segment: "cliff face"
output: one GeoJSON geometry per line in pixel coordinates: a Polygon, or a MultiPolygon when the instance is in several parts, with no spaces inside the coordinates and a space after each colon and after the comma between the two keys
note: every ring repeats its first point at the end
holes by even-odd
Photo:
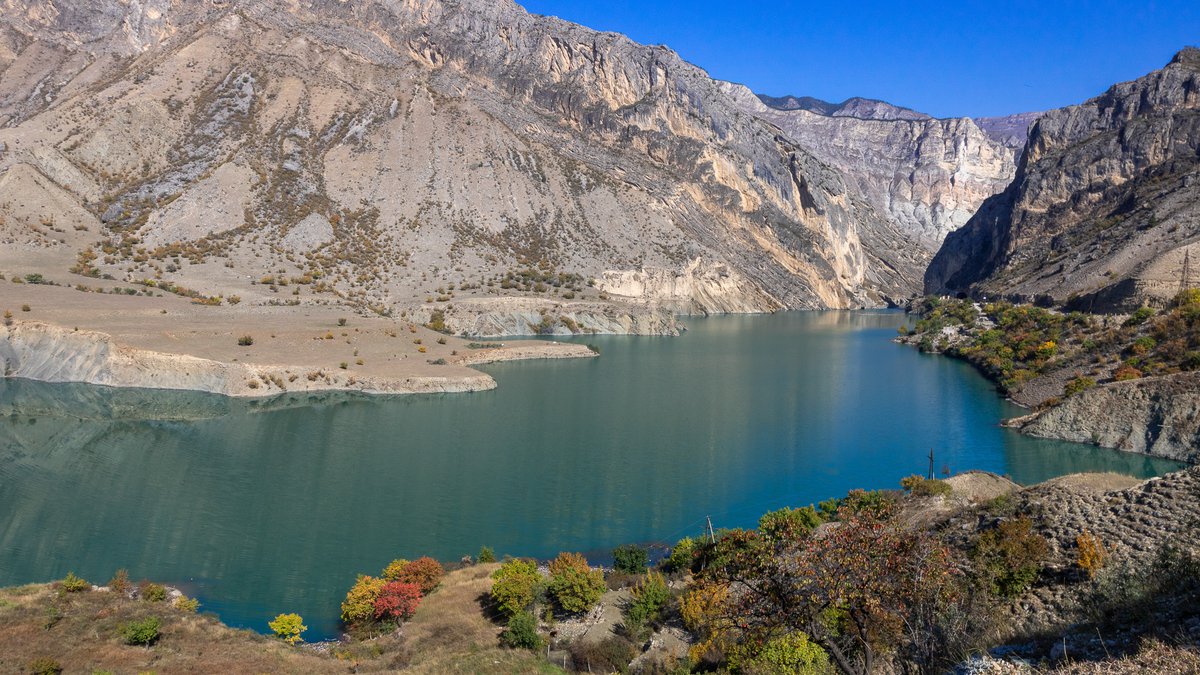
{"type": "Polygon", "coordinates": [[[1195,413],[1200,407],[1200,376],[1195,372],[1111,383],[1079,393],[1048,409],[1017,421],[1021,430],[1030,435],[1098,445],[1192,463],[1200,463],[1200,421],[1195,413]]]}
{"type": "Polygon", "coordinates": [[[1087,103],[1045,113],[1031,129],[1027,149],[1013,183],[1002,193],[988,200],[964,228],[951,234],[927,271],[925,283],[927,293],[969,292],[1030,298],[1042,295],[1075,308],[1102,310],[1132,308],[1146,301],[1161,302],[1175,294],[1182,285],[1196,285],[1196,279],[1181,280],[1184,262],[1200,252],[1192,249],[1200,233],[1200,50],[1188,49],[1179,53],[1166,67],[1137,80],[1119,84],[1087,103]]]}
{"type": "MultiPolygon", "coordinates": [[[[72,232],[105,239],[88,267],[122,281],[158,277],[209,295],[239,295],[248,302],[283,302],[248,282],[269,276],[307,279],[296,302],[330,301],[403,311],[454,300],[518,294],[500,287],[506,275],[529,267],[576,280],[574,293],[602,301],[580,281],[614,275],[689,274],[698,259],[728,268],[733,284],[691,284],[697,294],[621,298],[614,289],[605,301],[681,306],[700,311],[876,306],[917,290],[921,274],[914,247],[847,186],[840,174],[764,121],[744,114],[715,81],[671,51],[526,12],[507,0],[224,1],[6,0],[0,22],[0,169],[44,186],[16,201],[0,177],[0,204],[10,211],[0,236],[27,249],[0,251],[0,267],[20,271],[29,250],[65,271],[85,246],[72,232]],[[41,220],[80,222],[60,237],[41,220]],[[48,205],[34,213],[19,212],[18,203],[48,205]]],[[[681,284],[642,284],[642,290],[678,292],[681,284]]]]}
{"type": "Polygon", "coordinates": [[[947,234],[966,223],[984,200],[1004,189],[1016,172],[1016,157],[1022,145],[996,139],[968,118],[940,119],[878,101],[855,99],[836,105],[808,99],[776,99],[756,97],[743,86],[728,84],[725,89],[746,111],[779,127],[787,136],[842,172],[850,191],[885,216],[899,236],[914,241],[931,257],[947,234]]]}

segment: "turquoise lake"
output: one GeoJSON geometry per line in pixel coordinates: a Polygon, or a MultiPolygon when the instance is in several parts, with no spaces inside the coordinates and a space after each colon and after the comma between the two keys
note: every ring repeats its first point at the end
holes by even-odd
{"type": "Polygon", "coordinates": [[[997,423],[1020,412],[968,365],[890,342],[905,317],[898,312],[823,312],[693,319],[682,338],[588,337],[602,352],[598,359],[509,363],[485,367],[500,384],[492,393],[376,398],[301,394],[258,403],[200,394],[0,381],[0,585],[52,580],[72,571],[101,584],[117,569],[182,587],[230,624],[262,630],[277,612],[298,612],[306,618],[309,641],[335,635],[339,602],[358,572],[376,574],[391,558],[430,555],[449,562],[491,545],[500,554],[548,558],[565,549],[601,555],[617,543],[663,543],[698,532],[708,514],[717,527],[752,526],[764,510],[813,503],[857,488],[894,488],[903,476],[925,472],[933,448],[939,470],[987,469],[1026,484],[1073,472],[1098,470],[1150,476],[1178,468],[1175,463],[1091,447],[1022,437],[997,423]]]}

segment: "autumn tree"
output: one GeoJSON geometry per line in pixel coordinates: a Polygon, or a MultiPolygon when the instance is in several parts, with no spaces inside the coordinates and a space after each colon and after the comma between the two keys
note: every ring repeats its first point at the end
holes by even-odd
{"type": "Polygon", "coordinates": [[[588,611],[598,603],[606,588],[603,571],[591,569],[586,559],[579,553],[561,553],[549,566],[550,575],[549,590],[557,603],[565,612],[576,613],[588,611]]]}
{"type": "Polygon", "coordinates": [[[443,566],[435,560],[429,557],[422,557],[394,568],[396,561],[386,569],[384,575],[388,580],[405,582],[417,585],[423,595],[427,595],[436,589],[445,573],[443,566]]]}
{"type": "Polygon", "coordinates": [[[889,504],[881,501],[863,509],[861,504],[845,504],[836,512],[838,522],[808,535],[771,540],[754,531],[736,533],[724,544],[725,554],[715,558],[724,564],[706,569],[702,582],[728,586],[728,598],[723,604],[724,617],[739,643],[765,644],[786,635],[802,632],[826,651],[834,665],[843,673],[858,675],[872,672],[879,654],[898,648],[906,638],[906,626],[922,602],[946,602],[955,595],[953,582],[958,573],[947,547],[921,533],[910,531],[898,523],[889,504]]]}
{"type": "Polygon", "coordinates": [[[506,561],[492,574],[493,584],[490,594],[493,601],[500,610],[511,616],[523,611],[534,603],[542,579],[535,562],[528,560],[515,559],[506,561]]]}
{"type": "Polygon", "coordinates": [[[301,634],[308,629],[303,623],[303,619],[300,615],[293,613],[287,614],[280,614],[273,620],[269,622],[269,626],[276,636],[289,644],[294,645],[301,641],[301,634]]]}
{"type": "Polygon", "coordinates": [[[341,605],[341,620],[348,625],[354,626],[370,620],[374,617],[376,601],[379,597],[387,581],[365,575],[359,575],[355,584],[348,592],[341,605]]]}
{"type": "Polygon", "coordinates": [[[422,598],[421,588],[415,583],[400,581],[388,581],[380,588],[379,593],[374,602],[374,617],[378,620],[386,620],[399,621],[411,618],[417,609],[422,598]]]}

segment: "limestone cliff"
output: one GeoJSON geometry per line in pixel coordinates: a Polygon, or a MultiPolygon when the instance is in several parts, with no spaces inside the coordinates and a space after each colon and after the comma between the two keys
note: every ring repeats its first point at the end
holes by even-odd
{"type": "Polygon", "coordinates": [[[248,304],[342,303],[381,313],[414,311],[517,297],[553,303],[565,298],[620,304],[617,294],[601,298],[597,280],[642,275],[690,278],[698,258],[725,270],[717,283],[643,284],[668,295],[630,299],[695,312],[878,306],[916,291],[926,255],[827,164],[764,120],[745,114],[718,83],[670,50],[527,12],[508,0],[219,1],[5,0],[0,29],[0,234],[0,271],[25,273],[34,263],[73,283],[66,270],[128,282],[153,279],[212,298],[236,296],[248,304]]]}
{"type": "Polygon", "coordinates": [[[964,293],[1013,296],[1019,299],[1047,298],[1074,308],[1099,311],[1129,309],[1145,302],[1162,303],[1184,286],[1194,286],[1198,279],[1182,279],[1185,260],[1200,260],[1195,244],[1200,235],[1200,50],[1189,48],[1179,53],[1166,67],[1132,82],[1120,83],[1087,103],[1045,113],[1031,129],[1027,149],[1012,183],[1000,194],[989,199],[964,227],[950,235],[926,272],[925,285],[928,293],[964,293]]]}
{"type": "MultiPolygon", "coordinates": [[[[884,216],[901,237],[917,242],[931,257],[947,233],[965,224],[984,200],[1004,189],[1015,173],[1020,145],[995,139],[969,118],[940,119],[878,101],[856,98],[835,106],[811,99],[758,97],[741,85],[725,84],[725,89],[746,111],[779,127],[784,134],[842,172],[850,190],[884,216]]],[[[923,269],[928,257],[920,262],[923,269]]]]}

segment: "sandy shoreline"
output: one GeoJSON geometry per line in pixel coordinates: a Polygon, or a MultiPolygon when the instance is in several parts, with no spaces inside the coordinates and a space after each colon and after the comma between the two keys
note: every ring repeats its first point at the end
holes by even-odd
{"type": "Polygon", "coordinates": [[[202,306],[176,296],[153,297],[116,295],[77,291],[67,287],[20,284],[0,281],[0,312],[12,312],[10,325],[0,324],[0,358],[5,376],[51,382],[78,382],[108,386],[201,391],[236,397],[268,397],[291,391],[347,391],[374,394],[445,393],[482,391],[497,387],[491,376],[468,367],[475,364],[524,359],[595,357],[595,352],[580,344],[522,341],[496,348],[470,349],[468,341],[444,335],[401,319],[355,314],[349,308],[333,306],[202,306]]]}

